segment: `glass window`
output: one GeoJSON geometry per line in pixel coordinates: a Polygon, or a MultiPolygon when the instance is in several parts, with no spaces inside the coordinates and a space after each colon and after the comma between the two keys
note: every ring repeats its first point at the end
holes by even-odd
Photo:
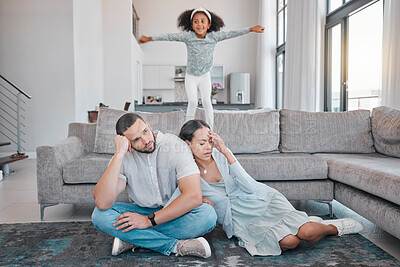
{"type": "Polygon", "coordinates": [[[342,0],[329,0],[328,3],[328,11],[327,9],[328,13],[329,13],[335,10],[341,6],[342,6],[344,1],[342,0]]]}
{"type": "MultiPolygon", "coordinates": [[[[326,18],[326,34],[325,53],[326,57],[325,82],[325,110],[330,111],[340,111],[362,109],[371,109],[378,106],[381,87],[382,67],[382,44],[383,22],[383,0],[351,0],[348,4],[340,6],[338,11],[332,14],[328,14],[326,18]]],[[[332,4],[333,0],[328,2],[332,4]]]]}
{"type": "Polygon", "coordinates": [[[278,36],[277,41],[278,39],[278,46],[282,45],[284,41],[284,12],[282,11],[278,13],[278,19],[277,28],[278,26],[277,32],[278,36]]]}
{"type": "Polygon", "coordinates": [[[276,108],[278,109],[282,109],[283,107],[283,98],[284,78],[284,69],[285,63],[284,59],[285,54],[283,53],[277,56],[276,69],[277,76],[276,79],[277,88],[276,93],[276,108]]]}
{"type": "Polygon", "coordinates": [[[341,23],[332,28],[328,30],[328,34],[330,42],[329,52],[330,63],[328,67],[329,71],[328,80],[328,84],[330,95],[329,99],[330,103],[327,104],[330,106],[329,110],[337,112],[341,110],[341,59],[341,23]]]}
{"type": "Polygon", "coordinates": [[[383,24],[383,9],[382,0],[372,5],[349,17],[348,68],[348,110],[365,109],[371,109],[378,106],[379,102],[378,96],[381,89],[382,44],[383,24]]]}
{"type": "Polygon", "coordinates": [[[276,62],[276,108],[279,109],[283,108],[284,81],[285,52],[285,48],[287,27],[287,0],[277,0],[277,39],[276,62]]]}

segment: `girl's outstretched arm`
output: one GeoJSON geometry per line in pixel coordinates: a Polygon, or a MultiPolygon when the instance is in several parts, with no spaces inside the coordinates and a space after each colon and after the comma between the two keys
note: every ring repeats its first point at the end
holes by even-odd
{"type": "Polygon", "coordinates": [[[184,42],[190,38],[191,37],[191,33],[187,32],[180,32],[178,33],[172,33],[160,34],[149,36],[142,35],[139,39],[139,43],[146,43],[152,41],[177,41],[184,42]]]}
{"type": "Polygon", "coordinates": [[[256,25],[256,26],[250,28],[250,32],[252,32],[263,33],[264,31],[264,27],[260,25],[256,25]]]}
{"type": "Polygon", "coordinates": [[[226,31],[220,31],[208,33],[212,36],[214,36],[211,38],[215,38],[218,42],[221,41],[237,37],[241,36],[250,32],[264,33],[264,27],[260,25],[256,25],[256,26],[250,28],[246,28],[239,30],[235,30],[224,32],[226,31]]]}
{"type": "Polygon", "coordinates": [[[139,42],[140,44],[145,43],[152,41],[152,37],[148,37],[148,36],[143,35],[139,38],[139,42]]]}

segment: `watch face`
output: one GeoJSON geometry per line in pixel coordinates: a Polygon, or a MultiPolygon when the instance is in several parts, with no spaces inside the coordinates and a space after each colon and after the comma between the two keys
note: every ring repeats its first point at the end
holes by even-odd
{"type": "Polygon", "coordinates": [[[149,219],[153,219],[155,216],[155,214],[153,213],[149,214],[148,217],[149,219]]]}

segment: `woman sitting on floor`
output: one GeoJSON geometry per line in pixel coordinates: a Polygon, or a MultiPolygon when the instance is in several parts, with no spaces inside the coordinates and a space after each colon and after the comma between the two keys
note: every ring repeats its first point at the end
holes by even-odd
{"type": "Polygon", "coordinates": [[[210,130],[209,126],[203,120],[190,120],[183,125],[179,135],[190,147],[200,171],[202,179],[203,202],[213,205],[218,216],[218,221],[222,226],[228,237],[236,236],[239,241],[239,245],[245,248],[252,256],[257,255],[265,256],[270,255],[280,255],[282,251],[296,248],[302,239],[310,242],[316,242],[326,235],[339,235],[357,233],[363,229],[361,223],[351,218],[332,220],[324,220],[314,216],[310,217],[304,212],[296,210],[284,196],[276,190],[256,181],[247,173],[224,143],[220,136],[210,130]]]}

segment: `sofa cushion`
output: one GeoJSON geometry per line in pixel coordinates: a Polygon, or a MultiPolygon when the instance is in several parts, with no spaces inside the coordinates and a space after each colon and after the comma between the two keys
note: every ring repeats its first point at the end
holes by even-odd
{"type": "Polygon", "coordinates": [[[370,113],[368,110],[360,110],[336,113],[326,112],[311,112],[287,110],[280,110],[281,136],[281,152],[299,152],[316,153],[321,152],[344,153],[374,153],[373,141],[371,132],[370,113]]]}
{"type": "Polygon", "coordinates": [[[91,183],[96,184],[101,177],[105,171],[113,155],[94,153],[89,153],[82,156],[76,159],[65,164],[62,169],[63,173],[63,177],[64,183],[69,184],[76,184],[91,183]]]}
{"type": "Polygon", "coordinates": [[[329,174],[328,175],[330,179],[349,185],[392,202],[396,204],[400,205],[400,199],[398,195],[400,191],[400,159],[386,156],[378,153],[371,154],[314,154],[328,161],[329,174]]]}
{"type": "Polygon", "coordinates": [[[379,152],[383,154],[400,158],[400,110],[393,109],[388,107],[382,106],[373,109],[371,117],[372,127],[372,132],[374,140],[375,149],[379,152]]]}
{"type": "MultiPolygon", "coordinates": [[[[256,153],[276,151],[278,150],[279,140],[279,115],[278,111],[270,109],[260,109],[256,110],[247,110],[243,111],[229,110],[214,110],[214,131],[221,136],[228,148],[234,153],[256,153]]],[[[204,111],[199,109],[195,118],[204,120],[204,111]]]]}
{"type": "Polygon", "coordinates": [[[263,154],[240,154],[235,156],[247,172],[255,179],[259,181],[274,181],[297,180],[327,179],[328,169],[326,162],[322,159],[309,154],[301,153],[273,153],[267,154],[261,153],[263,154]]]}
{"type": "MultiPolygon", "coordinates": [[[[103,153],[114,154],[115,148],[114,138],[116,134],[116,124],[119,118],[127,112],[122,110],[118,110],[107,108],[101,108],[99,112],[97,124],[96,131],[95,143],[94,152],[99,153],[103,153]]],[[[160,131],[164,133],[171,133],[177,135],[184,121],[185,113],[184,111],[173,111],[175,112],[162,113],[134,112],[141,116],[145,121],[149,123],[153,130],[154,131],[160,131]]]]}
{"type": "Polygon", "coordinates": [[[291,181],[262,181],[267,185],[277,190],[285,196],[289,200],[314,200],[329,201],[333,200],[334,196],[334,182],[328,179],[323,180],[313,180],[291,181]]]}

